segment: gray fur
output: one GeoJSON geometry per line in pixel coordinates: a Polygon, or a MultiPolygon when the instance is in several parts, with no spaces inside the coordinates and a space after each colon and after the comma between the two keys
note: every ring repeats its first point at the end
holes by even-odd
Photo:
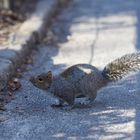
{"type": "Polygon", "coordinates": [[[43,75],[45,76],[47,74],[42,74],[37,76],[37,77],[33,77],[32,76],[31,81],[33,84],[35,86],[42,89],[47,90],[54,96],[62,100],[67,103],[71,106],[73,106],[75,98],[79,96],[80,95],[82,95],[88,98],[92,101],[96,98],[97,92],[97,90],[106,85],[108,81],[102,75],[101,71],[96,68],[95,67],[88,64],[77,64],[67,69],[58,76],[53,78],[50,88],[47,89],[47,87],[42,87],[42,85],[48,85],[47,81],[43,83],[40,85],[37,81],[38,77],[40,77],[43,75]]]}
{"type": "Polygon", "coordinates": [[[60,100],[60,104],[54,106],[61,106],[65,101],[72,109],[74,105],[74,101],[78,96],[82,95],[88,98],[90,102],[94,101],[97,95],[97,91],[103,87],[107,85],[107,83],[112,81],[121,79],[122,78],[128,74],[129,72],[138,70],[140,67],[140,53],[131,53],[133,54],[128,54],[123,56],[123,57],[117,59],[110,63],[105,67],[103,71],[98,70],[97,68],[89,64],[80,64],[74,65],[68,68],[64,71],[58,76],[53,78],[52,79],[50,71],[49,73],[48,71],[49,75],[45,74],[42,74],[31,78],[31,81],[33,84],[35,86],[42,89],[47,90],[53,95],[59,99],[60,100]],[[38,82],[39,77],[40,78],[44,80],[42,83],[38,82]]]}

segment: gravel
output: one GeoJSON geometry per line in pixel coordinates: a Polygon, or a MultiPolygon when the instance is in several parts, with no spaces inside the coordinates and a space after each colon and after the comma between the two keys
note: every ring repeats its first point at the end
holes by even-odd
{"type": "Polygon", "coordinates": [[[54,98],[49,96],[46,92],[36,88],[29,82],[29,78],[33,75],[52,70],[54,74],[57,74],[69,66],[78,63],[90,63],[102,69],[107,63],[124,54],[136,51],[139,42],[137,28],[140,24],[138,20],[137,13],[140,13],[138,6],[140,2],[138,1],[105,0],[93,0],[95,1],[87,0],[74,0],[74,2],[66,9],[60,15],[50,29],[52,38],[47,39],[38,46],[38,51],[33,51],[33,65],[28,65],[27,70],[24,74],[22,80],[21,78],[22,87],[16,94],[15,98],[11,103],[7,104],[5,112],[0,112],[1,117],[0,132],[1,140],[39,140],[37,139],[44,140],[44,139],[51,140],[65,139],[72,140],[87,140],[96,139],[100,140],[123,139],[138,139],[140,135],[140,98],[139,94],[140,90],[139,86],[140,80],[140,73],[133,74],[122,80],[116,83],[109,84],[109,85],[98,92],[98,96],[95,101],[93,107],[81,109],[77,108],[70,111],[63,111],[65,110],[51,108],[50,105],[56,101],[54,98]],[[133,42],[137,35],[136,43],[133,42]]]}

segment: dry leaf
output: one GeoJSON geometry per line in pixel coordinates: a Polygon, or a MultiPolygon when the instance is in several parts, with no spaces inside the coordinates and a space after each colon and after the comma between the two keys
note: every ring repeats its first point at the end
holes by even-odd
{"type": "Polygon", "coordinates": [[[12,91],[18,90],[21,86],[21,85],[18,78],[13,78],[13,79],[9,81],[8,86],[9,90],[12,91]]]}

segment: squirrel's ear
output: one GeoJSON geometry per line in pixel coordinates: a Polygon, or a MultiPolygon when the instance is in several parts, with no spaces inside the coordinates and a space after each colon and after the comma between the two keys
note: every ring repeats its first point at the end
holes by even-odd
{"type": "Polygon", "coordinates": [[[47,77],[48,80],[52,80],[53,78],[52,72],[50,71],[48,71],[46,79],[47,77]]]}

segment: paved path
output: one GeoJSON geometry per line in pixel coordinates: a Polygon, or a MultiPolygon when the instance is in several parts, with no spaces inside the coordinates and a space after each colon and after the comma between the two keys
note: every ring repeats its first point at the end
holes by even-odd
{"type": "Polygon", "coordinates": [[[49,45],[41,44],[38,52],[34,51],[33,53],[34,65],[28,65],[28,72],[25,72],[21,81],[22,83],[22,89],[16,94],[16,98],[11,103],[7,104],[7,111],[3,113],[0,113],[0,117],[6,120],[0,123],[0,140],[53,140],[57,139],[80,140],[86,140],[97,139],[101,140],[118,139],[139,139],[140,135],[140,90],[139,86],[140,82],[140,74],[132,75],[117,83],[111,84],[100,91],[92,108],[80,109],[75,109],[69,112],[58,109],[53,109],[49,106],[56,100],[42,91],[32,86],[29,80],[30,76],[52,69],[55,75],[70,65],[78,63],[90,63],[102,69],[106,64],[116,58],[125,54],[139,50],[140,42],[140,1],[136,0],[135,1],[129,0],[125,1],[119,0],[74,0],[70,7],[64,10],[53,25],[51,30],[55,33],[55,38],[57,38],[58,43],[54,45],[49,45]]]}

